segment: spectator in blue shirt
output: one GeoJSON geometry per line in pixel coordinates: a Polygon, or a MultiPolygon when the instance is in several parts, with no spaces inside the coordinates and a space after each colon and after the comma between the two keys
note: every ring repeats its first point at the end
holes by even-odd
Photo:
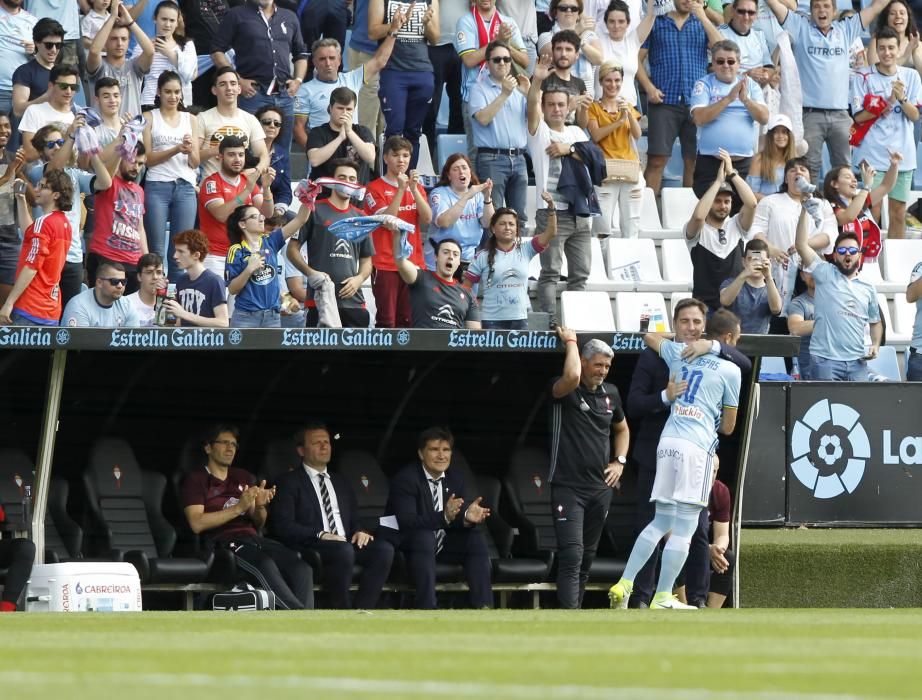
{"type": "Polygon", "coordinates": [[[254,116],[258,119],[266,135],[265,142],[270,158],[270,167],[275,170],[275,176],[270,187],[274,201],[274,215],[286,214],[292,199],[289,152],[277,141],[283,122],[283,116],[279,110],[272,106],[267,105],[258,109],[254,116]]]}
{"type": "Polygon", "coordinates": [[[290,150],[293,130],[294,98],[305,78],[308,58],[307,49],[303,41],[298,20],[292,11],[277,7],[274,0],[260,0],[231,8],[223,19],[216,42],[212,47],[212,59],[217,67],[232,65],[225,53],[234,48],[236,68],[239,75],[241,92],[238,98],[238,107],[251,114],[264,105],[274,105],[283,114],[283,126],[277,142],[284,148],[290,150]]]}
{"type": "Polygon", "coordinates": [[[669,159],[676,136],[680,141],[684,166],[683,186],[691,186],[697,148],[696,129],[689,110],[694,82],[707,73],[708,57],[708,46],[722,40],[722,36],[706,16],[700,0],[675,0],[675,10],[656,18],[651,32],[640,51],[637,78],[648,96],[648,158],[644,179],[657,195],[660,191],[662,174],[669,159]],[[643,64],[648,58],[650,67],[649,76],[643,64]]]}
{"type": "Polygon", "coordinates": [[[736,277],[725,280],[720,289],[720,304],[732,311],[741,318],[741,332],[753,334],[767,334],[772,317],[780,314],[782,310],[782,299],[771,274],[771,262],[768,256],[768,245],[763,239],[753,239],[747,242],[745,249],[744,267],[736,277]]]}
{"type": "Polygon", "coordinates": [[[848,232],[840,234],[835,241],[832,263],[822,260],[809,245],[808,238],[811,198],[804,202],[796,233],[796,249],[803,262],[804,269],[813,275],[815,282],[815,319],[811,343],[811,376],[816,381],[868,381],[867,360],[877,356],[884,335],[875,287],[858,277],[862,257],[856,234],[848,232]],[[871,347],[866,351],[864,341],[866,325],[870,325],[871,347]]]}
{"type": "Polygon", "coordinates": [[[811,274],[801,269],[800,276],[806,286],[806,291],[791,300],[789,304],[787,321],[790,334],[800,337],[800,350],[797,358],[799,373],[802,380],[813,380],[811,364],[810,342],[814,327],[815,317],[815,306],[814,302],[815,290],[815,283],[811,274]]]}
{"type": "Polygon", "coordinates": [[[822,161],[823,144],[827,144],[831,163],[835,165],[851,163],[849,138],[852,120],[848,112],[849,102],[850,48],[855,41],[887,4],[889,0],[875,0],[858,14],[842,20],[834,21],[837,11],[836,0],[810,0],[810,17],[793,12],[780,0],[765,0],[781,25],[791,36],[802,88],[804,139],[810,147],[806,155],[812,182],[818,182],[822,161]]]}
{"type": "Polygon", "coordinates": [[[711,45],[713,73],[702,76],[695,84],[690,102],[691,117],[698,128],[698,144],[693,185],[696,196],[701,197],[714,180],[722,161],[718,156],[720,148],[729,153],[733,162],[733,168],[744,180],[748,175],[755,144],[755,123],[766,124],[769,114],[761,89],[757,82],[740,73],[740,49],[733,41],[723,40],[711,45]]]}
{"type": "Polygon", "coordinates": [[[485,53],[488,75],[474,84],[469,93],[468,105],[472,115],[471,124],[474,148],[476,152],[475,169],[479,176],[493,181],[493,197],[496,208],[508,207],[518,212],[519,226],[524,227],[526,222],[526,196],[528,183],[525,156],[527,145],[527,95],[530,83],[525,76],[512,74],[512,52],[505,42],[497,40],[488,45],[485,53]]]}

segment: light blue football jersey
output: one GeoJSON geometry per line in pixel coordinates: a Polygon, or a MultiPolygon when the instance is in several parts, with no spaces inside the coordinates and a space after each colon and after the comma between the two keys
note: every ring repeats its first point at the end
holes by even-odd
{"type": "Polygon", "coordinates": [[[687,381],[687,390],[676,399],[663,431],[662,435],[686,440],[709,452],[716,448],[718,428],[724,407],[738,408],[741,383],[741,371],[736,365],[713,354],[709,354],[690,362],[683,360],[681,354],[686,345],[667,340],[662,343],[659,354],[668,366],[670,377],[675,376],[677,381],[687,381]]]}

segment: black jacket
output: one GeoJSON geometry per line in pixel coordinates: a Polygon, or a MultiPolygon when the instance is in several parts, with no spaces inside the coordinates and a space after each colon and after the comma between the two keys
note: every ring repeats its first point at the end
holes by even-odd
{"type": "Polygon", "coordinates": [[[606,170],[604,154],[596,144],[590,141],[574,143],[576,157],[563,157],[561,167],[561,172],[558,180],[557,193],[570,203],[570,212],[579,217],[601,216],[601,211],[595,189],[595,185],[601,185],[605,177],[606,170]]]}

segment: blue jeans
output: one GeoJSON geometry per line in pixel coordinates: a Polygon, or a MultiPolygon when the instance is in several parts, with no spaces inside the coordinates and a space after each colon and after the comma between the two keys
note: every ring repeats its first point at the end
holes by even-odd
{"type": "Polygon", "coordinates": [[[481,320],[482,329],[487,330],[491,329],[500,330],[527,330],[528,326],[528,322],[527,319],[519,319],[515,320],[481,320]]]}
{"type": "Polygon", "coordinates": [[[419,140],[425,118],[432,100],[434,88],[434,74],[430,71],[403,71],[386,69],[380,72],[379,94],[386,125],[385,130],[385,137],[396,135],[403,136],[411,142],[413,149],[410,168],[415,170],[419,156],[419,140]]]}
{"type": "Polygon", "coordinates": [[[194,228],[197,211],[197,197],[194,187],[186,180],[166,182],[147,180],[145,187],[145,205],[144,224],[150,252],[159,254],[164,260],[164,268],[169,270],[168,277],[173,280],[180,271],[176,268],[173,259],[174,248],[172,240],[178,233],[194,228]],[[168,234],[167,223],[169,223],[169,237],[168,234]]]}
{"type": "Polygon", "coordinates": [[[478,152],[474,164],[475,170],[481,182],[489,178],[493,181],[492,197],[495,209],[506,207],[513,209],[518,213],[520,233],[524,228],[527,220],[526,213],[526,196],[528,183],[527,178],[526,163],[524,155],[520,155],[513,157],[506,155],[478,152]]]}
{"type": "Polygon", "coordinates": [[[259,87],[253,97],[247,98],[240,95],[238,99],[238,107],[252,115],[260,108],[267,105],[275,107],[281,114],[283,123],[278,137],[275,142],[283,147],[285,152],[290,152],[293,132],[294,99],[289,96],[282,85],[281,91],[271,96],[265,95],[265,88],[259,87]]]}
{"type": "Polygon", "coordinates": [[[811,379],[815,381],[857,381],[864,382],[868,381],[868,373],[867,362],[862,359],[847,361],[834,360],[811,355],[811,379]]]}
{"type": "Polygon", "coordinates": [[[230,321],[230,326],[234,328],[281,328],[280,311],[273,309],[269,309],[257,311],[246,311],[235,308],[230,321]]]}
{"type": "Polygon", "coordinates": [[[907,381],[922,381],[922,353],[918,352],[919,351],[910,353],[907,365],[907,381]]]}

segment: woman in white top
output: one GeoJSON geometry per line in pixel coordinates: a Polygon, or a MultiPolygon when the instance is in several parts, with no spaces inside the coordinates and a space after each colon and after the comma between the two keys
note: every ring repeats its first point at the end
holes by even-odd
{"type": "MultiPolygon", "coordinates": [[[[628,4],[623,0],[613,0],[605,12],[604,19],[607,32],[599,34],[604,62],[619,65],[623,68],[623,84],[619,95],[636,107],[638,103],[635,79],[638,68],[638,54],[641,46],[651,32],[655,18],[654,10],[655,0],[647,0],[647,12],[642,20],[632,19],[628,4]]],[[[596,82],[595,92],[597,99],[601,99],[603,91],[600,84],[596,82]]]]}
{"type": "Polygon", "coordinates": [[[158,78],[162,72],[169,70],[179,74],[181,81],[183,102],[188,105],[192,105],[192,82],[198,75],[198,61],[194,43],[177,31],[180,15],[180,9],[177,3],[172,0],[164,0],[157,5],[154,12],[155,32],[153,39],[155,51],[150,70],[145,79],[141,99],[141,105],[153,105],[157,92],[158,78]]]}
{"type": "Polygon", "coordinates": [[[174,278],[177,271],[173,258],[172,236],[194,227],[197,204],[195,187],[199,157],[197,145],[199,141],[198,121],[182,108],[182,82],[179,75],[172,71],[163,71],[157,82],[156,108],[148,113],[143,138],[148,157],[145,191],[145,210],[144,219],[150,251],[159,253],[170,266],[170,276],[174,278]],[[167,230],[171,235],[167,241],[167,230]]]}
{"type": "Polygon", "coordinates": [[[562,30],[573,30],[580,36],[581,44],[578,60],[571,70],[571,74],[582,79],[588,88],[594,83],[594,67],[602,63],[602,52],[600,42],[595,30],[596,18],[583,14],[583,0],[551,0],[548,14],[556,21],[550,31],[540,35],[537,44],[539,56],[552,54],[552,36],[562,30]]]}

